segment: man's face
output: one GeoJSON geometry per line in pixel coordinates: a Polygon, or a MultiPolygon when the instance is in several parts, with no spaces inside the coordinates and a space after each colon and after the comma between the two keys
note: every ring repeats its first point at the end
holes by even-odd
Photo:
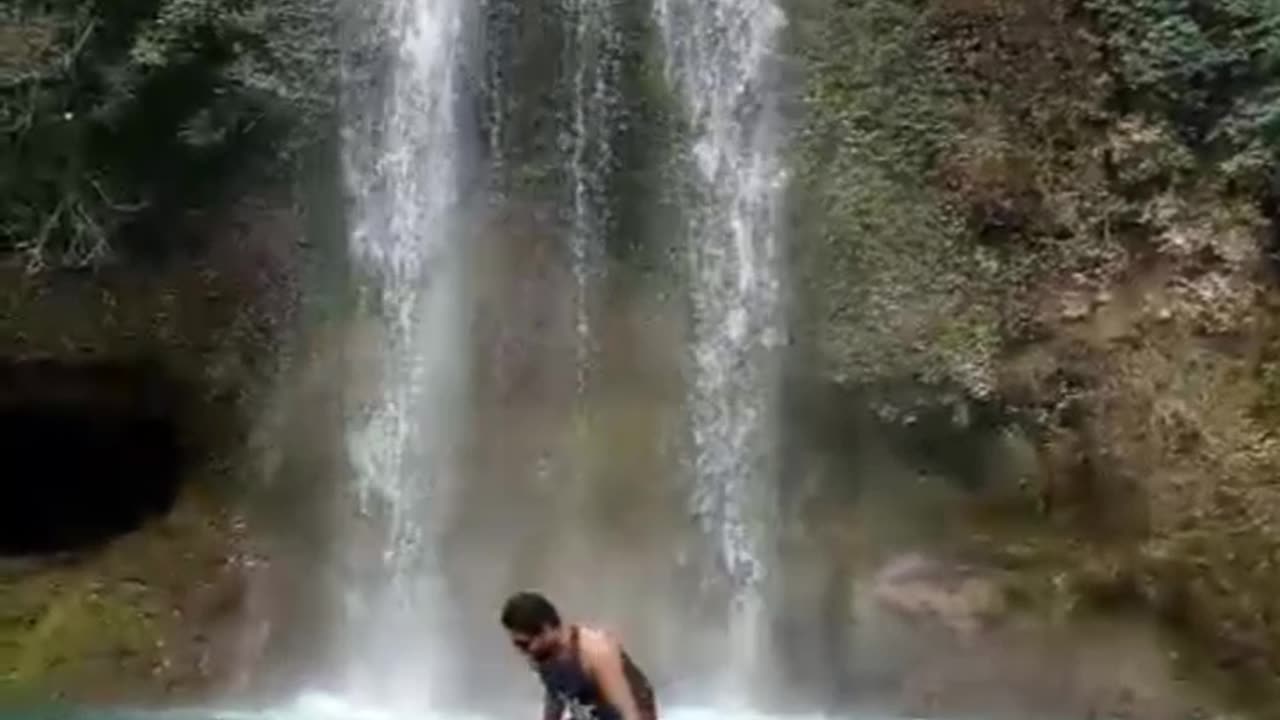
{"type": "Polygon", "coordinates": [[[515,648],[535,662],[543,662],[552,658],[558,652],[558,644],[557,633],[547,625],[539,632],[533,635],[514,631],[507,631],[515,648]]]}

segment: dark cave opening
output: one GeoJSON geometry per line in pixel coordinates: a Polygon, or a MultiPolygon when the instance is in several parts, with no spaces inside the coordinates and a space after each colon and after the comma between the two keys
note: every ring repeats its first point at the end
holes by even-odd
{"type": "Polygon", "coordinates": [[[182,390],[157,369],[143,364],[74,366],[49,362],[0,363],[0,555],[30,555],[88,549],[139,528],[143,523],[170,510],[177,497],[183,469],[178,407],[182,390]]]}

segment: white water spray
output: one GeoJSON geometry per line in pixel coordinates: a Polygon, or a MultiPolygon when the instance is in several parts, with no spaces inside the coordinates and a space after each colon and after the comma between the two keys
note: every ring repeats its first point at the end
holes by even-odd
{"type": "MultiPolygon", "coordinates": [[[[302,697],[290,706],[270,711],[239,712],[235,711],[186,713],[139,716],[135,720],[494,720],[486,716],[435,712],[407,715],[375,706],[356,705],[343,698],[313,693],[302,697]]],[[[769,715],[747,711],[728,713],[716,708],[702,706],[673,707],[663,713],[664,720],[829,720],[827,716],[813,714],[769,715]]],[[[856,713],[845,716],[844,720],[910,720],[905,718],[873,714],[856,713]]],[[[123,718],[111,717],[102,720],[124,720],[123,718]]]]}
{"type": "Polygon", "coordinates": [[[686,240],[694,314],[691,405],[696,472],[694,509],[713,539],[736,591],[730,629],[738,681],[750,683],[765,653],[763,633],[775,506],[776,445],[775,408],[779,373],[775,351],[783,337],[781,305],[781,259],[777,235],[777,217],[784,179],[776,151],[777,127],[769,69],[770,54],[786,18],[772,0],[656,0],[656,11],[668,54],[667,75],[680,90],[692,129],[692,165],[696,172],[697,198],[687,203],[688,224],[686,240]]]}
{"type": "Polygon", "coordinates": [[[586,392],[593,346],[591,299],[592,282],[602,271],[600,259],[608,232],[609,212],[607,189],[608,174],[614,159],[611,134],[616,118],[616,88],[618,73],[619,35],[615,17],[614,0],[563,0],[562,8],[572,31],[566,33],[565,66],[573,69],[570,77],[572,105],[566,152],[570,190],[569,243],[576,288],[575,311],[577,390],[579,398],[586,392]]]}
{"type": "Polygon", "coordinates": [[[359,509],[368,522],[383,531],[381,565],[353,584],[350,600],[352,695],[378,698],[381,704],[425,704],[436,691],[426,683],[444,678],[445,663],[434,650],[448,645],[448,621],[441,613],[447,605],[439,567],[438,542],[457,481],[460,417],[465,407],[467,346],[462,233],[458,207],[461,165],[456,96],[465,0],[386,0],[366,17],[365,44],[386,57],[374,66],[380,88],[363,87],[360,78],[348,78],[346,170],[354,205],[350,250],[362,283],[362,306],[377,329],[378,347],[362,348],[377,365],[377,390],[351,421],[349,452],[355,467],[359,509]]]}

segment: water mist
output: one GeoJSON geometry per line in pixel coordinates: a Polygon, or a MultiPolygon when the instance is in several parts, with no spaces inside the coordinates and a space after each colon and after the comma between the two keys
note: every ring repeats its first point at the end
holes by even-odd
{"type": "Polygon", "coordinates": [[[777,215],[785,178],[777,156],[778,128],[769,56],[786,18],[772,0],[656,0],[656,13],[667,53],[667,76],[680,93],[691,130],[689,156],[696,192],[684,207],[687,218],[685,239],[693,317],[689,403],[695,456],[693,507],[714,544],[734,589],[730,618],[731,654],[736,661],[729,678],[732,695],[740,697],[768,674],[767,616],[769,570],[776,540],[778,350],[784,338],[781,287],[782,258],[777,235],[777,215]]]}
{"type": "MultiPolygon", "coordinates": [[[[476,38],[505,38],[523,22],[519,3],[454,0],[385,0],[361,11],[347,78],[346,166],[353,204],[350,248],[361,293],[360,321],[373,340],[362,344],[348,437],[360,534],[379,552],[358,565],[348,585],[350,674],[342,693],[360,702],[409,709],[441,708],[461,683],[449,673],[468,671],[467,654],[485,641],[458,636],[493,618],[472,606],[500,604],[501,581],[540,566],[544,580],[557,576],[569,605],[593,585],[588,564],[603,572],[593,584],[615,598],[608,605],[664,608],[652,621],[668,636],[689,619],[670,617],[681,601],[669,582],[679,541],[671,539],[684,520],[677,507],[662,511],[661,492],[619,487],[617,479],[583,474],[573,457],[563,478],[516,460],[490,479],[469,476],[459,450],[516,441],[511,424],[521,411],[538,420],[529,448],[555,441],[558,411],[529,406],[488,414],[503,426],[471,432],[473,372],[468,220],[462,204],[470,144],[488,144],[492,177],[514,170],[521,156],[503,152],[504,121],[517,102],[501,67],[463,72],[476,38]],[[650,508],[629,539],[593,516],[620,493],[650,508]],[[481,90],[489,94],[488,134],[464,120],[466,104],[481,90]],[[523,489],[528,506],[513,515],[497,506],[524,481],[535,487],[523,489]],[[647,585],[655,597],[638,598],[631,585],[647,585]],[[491,28],[475,26],[482,16],[505,23],[491,28]],[[561,525],[578,507],[589,516],[561,525]]],[[[784,17],[768,0],[656,0],[653,20],[661,32],[668,76],[691,127],[687,168],[696,191],[681,204],[693,336],[671,353],[688,355],[686,410],[692,434],[694,479],[687,501],[733,590],[728,635],[734,644],[716,654],[733,659],[734,696],[763,672],[775,518],[777,350],[783,335],[776,213],[782,185],[768,56],[784,17]]],[[[571,292],[574,398],[556,399],[552,386],[535,388],[530,402],[569,403],[569,423],[592,417],[600,401],[587,391],[600,332],[595,293],[610,229],[609,175],[614,170],[620,47],[619,4],[610,0],[558,0],[563,34],[560,72],[567,120],[558,139],[560,234],[571,292]]],[[[570,454],[602,441],[593,428],[570,454]]],[[[503,190],[490,199],[499,206],[514,200],[503,190]]],[[[485,47],[505,64],[524,61],[485,47]]],[[[495,247],[515,249],[514,237],[501,237],[495,247]]],[[[687,650],[701,653],[704,633],[687,650]]]]}
{"type": "Polygon", "coordinates": [[[385,705],[422,705],[436,700],[447,681],[448,661],[439,651],[449,646],[448,600],[439,567],[440,534],[457,485],[461,419],[466,407],[467,329],[464,226],[459,205],[465,142],[458,115],[459,69],[467,0],[387,0],[364,11],[348,68],[345,145],[347,175],[353,200],[350,248],[360,286],[361,321],[373,328],[357,375],[374,375],[350,422],[348,451],[353,463],[360,519],[381,551],[349,586],[349,694],[385,705]]]}

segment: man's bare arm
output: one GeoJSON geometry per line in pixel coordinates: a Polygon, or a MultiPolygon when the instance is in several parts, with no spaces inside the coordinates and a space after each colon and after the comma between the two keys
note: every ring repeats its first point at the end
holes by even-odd
{"type": "Polygon", "coordinates": [[[637,702],[625,672],[620,645],[606,636],[600,635],[583,644],[583,653],[587,663],[587,668],[595,680],[605,700],[620,711],[623,720],[642,720],[637,702]]]}

